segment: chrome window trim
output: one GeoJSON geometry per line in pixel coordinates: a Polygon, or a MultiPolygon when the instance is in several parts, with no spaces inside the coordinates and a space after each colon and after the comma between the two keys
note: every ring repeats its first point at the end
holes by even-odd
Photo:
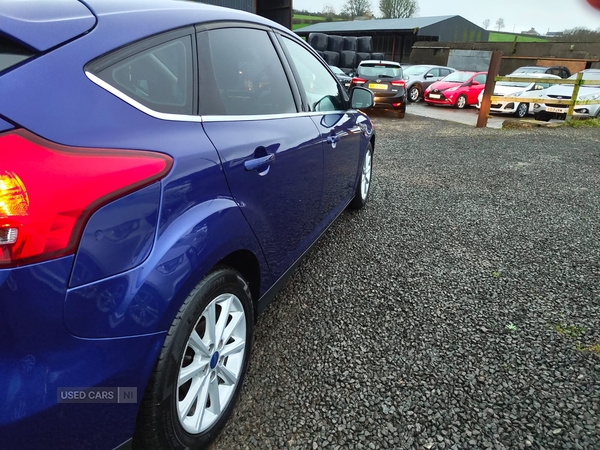
{"type": "Polygon", "coordinates": [[[336,111],[318,112],[301,112],[277,114],[253,115],[208,115],[202,116],[202,122],[222,122],[243,121],[266,120],[284,119],[300,117],[319,116],[326,114],[345,114],[349,112],[341,109],[336,111]]]}
{"type": "Polygon", "coordinates": [[[270,120],[291,118],[309,116],[321,116],[325,114],[344,114],[351,111],[342,110],[315,112],[301,112],[277,114],[251,115],[206,115],[202,116],[164,113],[153,110],[138,102],[108,83],[86,70],[85,75],[94,83],[140,111],[152,117],[163,120],[191,122],[226,122],[243,121],[270,120]]]}
{"type": "Polygon", "coordinates": [[[202,117],[195,115],[164,113],[153,110],[133,99],[113,86],[86,70],[85,74],[91,81],[130,105],[144,113],[155,118],[163,120],[175,121],[194,122],[202,122],[202,117]]]}

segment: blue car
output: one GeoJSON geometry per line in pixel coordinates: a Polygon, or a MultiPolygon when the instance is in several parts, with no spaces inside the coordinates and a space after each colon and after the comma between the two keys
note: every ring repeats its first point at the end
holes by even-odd
{"type": "Polygon", "coordinates": [[[359,110],[373,106],[373,94],[359,87],[347,92],[312,49],[287,29],[248,13],[191,2],[166,1],[44,0],[3,0],[0,4],[0,449],[102,449],[125,448],[164,449],[203,448],[216,436],[230,416],[247,370],[256,318],[265,309],[309,249],[347,207],[362,208],[368,200],[375,135],[371,120],[359,110]]]}

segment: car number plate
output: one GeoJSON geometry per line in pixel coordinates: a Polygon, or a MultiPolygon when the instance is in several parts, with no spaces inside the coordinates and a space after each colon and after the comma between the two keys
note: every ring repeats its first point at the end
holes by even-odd
{"type": "Polygon", "coordinates": [[[546,110],[548,112],[561,113],[565,113],[567,112],[567,108],[548,107],[547,107],[546,110]]]}
{"type": "Polygon", "coordinates": [[[369,90],[370,89],[387,90],[388,85],[382,84],[370,83],[368,86],[369,90]]]}
{"type": "Polygon", "coordinates": [[[441,95],[439,94],[429,94],[429,96],[430,98],[439,99],[441,98],[441,95]]]}

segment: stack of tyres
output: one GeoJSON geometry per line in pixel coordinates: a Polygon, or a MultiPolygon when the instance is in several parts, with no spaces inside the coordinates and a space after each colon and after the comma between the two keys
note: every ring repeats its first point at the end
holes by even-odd
{"type": "Polygon", "coordinates": [[[340,67],[345,68],[352,68],[356,67],[356,52],[347,50],[343,50],[340,54],[340,67]]]}
{"type": "Polygon", "coordinates": [[[310,33],[308,37],[308,43],[313,49],[324,52],[328,50],[328,44],[329,36],[325,34],[321,33],[310,33]]]}
{"type": "Polygon", "coordinates": [[[370,53],[358,52],[356,54],[356,66],[358,66],[362,61],[371,59],[371,55],[370,53]]]}
{"type": "Polygon", "coordinates": [[[347,36],[343,38],[344,42],[343,46],[343,50],[357,52],[358,45],[357,42],[357,37],[353,37],[347,36]]]}
{"type": "Polygon", "coordinates": [[[344,42],[344,38],[342,36],[330,35],[332,36],[328,36],[327,51],[339,53],[343,51],[344,42]]]}
{"type": "Polygon", "coordinates": [[[329,65],[335,66],[339,66],[340,53],[329,51],[325,51],[324,54],[324,58],[325,62],[329,65]]]}
{"type": "Polygon", "coordinates": [[[372,51],[372,37],[368,36],[364,36],[366,37],[358,37],[357,41],[357,46],[358,52],[369,53],[373,52],[372,51]]]}
{"type": "Polygon", "coordinates": [[[309,45],[317,51],[327,64],[340,67],[347,73],[353,72],[362,61],[370,59],[384,59],[384,53],[372,53],[372,37],[368,36],[357,37],[347,36],[328,35],[321,33],[310,33],[307,40],[309,45]]]}

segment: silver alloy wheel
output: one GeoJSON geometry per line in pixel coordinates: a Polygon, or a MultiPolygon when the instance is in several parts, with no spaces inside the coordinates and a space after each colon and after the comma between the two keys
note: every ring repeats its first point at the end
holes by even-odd
{"type": "Polygon", "coordinates": [[[466,99],[464,95],[462,95],[458,97],[456,104],[457,108],[462,109],[466,106],[466,99]]]}
{"type": "Polygon", "coordinates": [[[517,117],[522,118],[526,116],[528,109],[528,104],[526,103],[519,103],[518,107],[517,105],[516,113],[517,117]]]}
{"type": "Polygon", "coordinates": [[[361,192],[360,190],[362,200],[365,201],[369,192],[371,176],[372,164],[372,151],[367,150],[364,160],[361,176],[361,192]]]}
{"type": "Polygon", "coordinates": [[[409,92],[409,100],[413,102],[415,102],[418,100],[419,96],[419,90],[416,86],[412,86],[409,92]]]}
{"type": "Polygon", "coordinates": [[[239,298],[226,292],[213,299],[203,312],[189,337],[181,363],[177,381],[177,413],[182,426],[190,435],[204,432],[216,422],[227,407],[234,393],[242,372],[246,342],[246,320],[244,308],[239,298]]]}

